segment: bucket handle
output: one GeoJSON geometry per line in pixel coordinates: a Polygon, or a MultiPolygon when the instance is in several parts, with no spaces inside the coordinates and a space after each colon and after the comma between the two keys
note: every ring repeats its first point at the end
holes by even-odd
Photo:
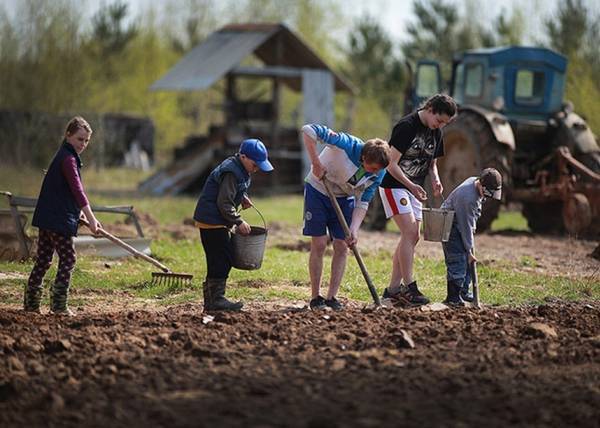
{"type": "MultiPolygon", "coordinates": [[[[443,191],[440,195],[440,196],[442,200],[441,205],[440,203],[439,209],[443,205],[445,201],[445,196],[444,198],[443,191]]],[[[430,209],[434,207],[424,207],[425,208],[423,209],[428,208],[430,209]]]]}
{"type": "Polygon", "coordinates": [[[267,227],[266,222],[263,216],[259,210],[258,210],[254,204],[250,205],[254,208],[259,215],[263,222],[264,228],[266,231],[267,227]]]}
{"type": "MultiPolygon", "coordinates": [[[[267,231],[267,227],[266,222],[263,216],[260,211],[259,211],[256,207],[252,202],[251,207],[254,208],[259,215],[263,223],[265,231],[266,229],[267,231]]],[[[238,215],[241,211],[241,210],[240,208],[238,211],[238,215]]]]}

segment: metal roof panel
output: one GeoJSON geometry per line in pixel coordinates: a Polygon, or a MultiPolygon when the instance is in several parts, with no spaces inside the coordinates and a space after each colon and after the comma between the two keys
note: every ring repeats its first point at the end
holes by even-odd
{"type": "Polygon", "coordinates": [[[232,68],[239,64],[244,58],[250,54],[267,39],[271,36],[271,32],[256,32],[248,31],[240,32],[223,31],[214,33],[184,56],[170,71],[151,86],[151,90],[198,90],[205,89],[212,85],[232,68]]]}
{"type": "MultiPolygon", "coordinates": [[[[214,33],[184,56],[176,65],[150,87],[151,90],[201,90],[207,88],[241,63],[244,58],[253,53],[268,66],[283,66],[296,68],[323,69],[331,71],[334,76],[336,89],[353,93],[353,88],[341,77],[334,72],[299,38],[283,24],[253,23],[249,24],[235,24],[229,25],[214,33]],[[282,45],[283,49],[278,54],[278,48],[282,45]]],[[[300,90],[300,83],[299,78],[287,78],[281,80],[295,90],[300,90]]]]}

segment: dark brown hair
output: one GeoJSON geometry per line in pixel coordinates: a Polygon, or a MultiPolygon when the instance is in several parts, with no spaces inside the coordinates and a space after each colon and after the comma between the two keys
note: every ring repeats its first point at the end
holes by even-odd
{"type": "Polygon", "coordinates": [[[444,94],[436,94],[427,99],[420,108],[420,110],[425,110],[431,108],[432,114],[445,114],[451,118],[456,114],[457,110],[457,105],[454,99],[448,95],[444,94]]]}
{"type": "Polygon", "coordinates": [[[389,162],[390,147],[387,142],[383,140],[378,138],[374,138],[367,141],[364,146],[361,153],[363,162],[374,163],[386,168],[389,162]]]}
{"type": "Polygon", "coordinates": [[[89,133],[92,133],[92,128],[86,120],[80,116],[74,116],[68,123],[65,131],[65,135],[72,135],[78,131],[79,129],[83,129],[89,133]]]}

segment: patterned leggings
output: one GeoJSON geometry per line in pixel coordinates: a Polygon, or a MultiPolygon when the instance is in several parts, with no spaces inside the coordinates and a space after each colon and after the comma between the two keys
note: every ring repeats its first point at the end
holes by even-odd
{"type": "Polygon", "coordinates": [[[68,237],[43,229],[39,229],[39,235],[37,253],[37,259],[30,275],[28,283],[28,287],[37,287],[41,286],[44,276],[52,264],[53,256],[55,249],[59,257],[58,271],[56,276],[55,283],[59,283],[64,285],[69,286],[72,272],[75,266],[76,260],[76,255],[73,241],[73,237],[68,237]]]}

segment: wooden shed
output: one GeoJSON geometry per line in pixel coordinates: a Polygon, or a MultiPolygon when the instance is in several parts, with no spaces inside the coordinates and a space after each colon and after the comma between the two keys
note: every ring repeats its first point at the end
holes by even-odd
{"type": "Polygon", "coordinates": [[[176,150],[176,155],[171,165],[151,177],[140,185],[140,190],[153,194],[175,194],[186,191],[197,191],[212,168],[227,156],[233,154],[244,138],[259,138],[268,146],[270,158],[276,169],[268,175],[258,174],[253,179],[253,189],[263,190],[267,188],[281,191],[301,189],[303,179],[308,170],[308,160],[300,140],[299,129],[282,126],[281,117],[281,90],[283,85],[302,94],[302,109],[300,121],[304,123],[314,122],[333,126],[333,107],[335,91],[344,91],[353,95],[353,88],[333,71],[297,36],[283,24],[233,24],[218,30],[184,56],[173,68],[151,86],[151,90],[178,91],[195,91],[207,89],[221,79],[225,79],[225,91],[223,103],[224,123],[211,125],[209,135],[190,137],[182,148],[176,150]],[[238,91],[237,82],[244,78],[267,79],[272,81],[270,99],[265,101],[246,100],[238,91]],[[242,62],[252,54],[263,66],[242,66],[242,62]]]}

